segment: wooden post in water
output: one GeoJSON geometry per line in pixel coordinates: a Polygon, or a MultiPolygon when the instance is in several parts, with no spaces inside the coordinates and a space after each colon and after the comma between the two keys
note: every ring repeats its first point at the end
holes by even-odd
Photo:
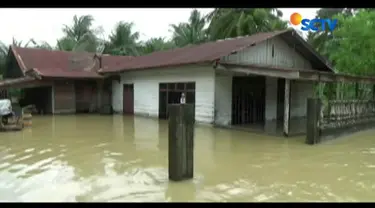
{"type": "Polygon", "coordinates": [[[311,145],[316,144],[320,142],[320,132],[318,124],[320,116],[321,104],[322,104],[320,99],[316,98],[308,98],[307,101],[307,120],[306,125],[307,123],[306,130],[306,143],[311,145]]]}
{"type": "Polygon", "coordinates": [[[173,181],[181,181],[183,180],[192,179],[194,174],[194,123],[194,104],[185,104],[185,97],[183,93],[181,99],[181,104],[170,104],[168,112],[169,112],[169,147],[168,155],[169,179],[173,181]]]}
{"type": "Polygon", "coordinates": [[[290,96],[291,92],[290,83],[290,79],[285,79],[285,85],[284,102],[284,116],[283,133],[285,137],[286,135],[286,138],[289,134],[290,126],[290,96]]]}

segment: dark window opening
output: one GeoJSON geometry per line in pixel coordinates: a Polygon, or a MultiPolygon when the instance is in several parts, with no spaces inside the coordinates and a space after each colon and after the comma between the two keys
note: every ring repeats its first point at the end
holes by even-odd
{"type": "Polygon", "coordinates": [[[274,43],[272,46],[272,51],[271,54],[272,52],[272,57],[274,57],[274,43]]]}
{"type": "Polygon", "coordinates": [[[166,90],[167,88],[167,84],[165,83],[160,83],[159,86],[160,89],[166,90]]]}
{"type": "Polygon", "coordinates": [[[177,86],[177,90],[185,90],[185,83],[178,83],[176,84],[177,86]]]}
{"type": "Polygon", "coordinates": [[[265,118],[265,77],[258,76],[250,77],[237,77],[233,77],[232,86],[232,125],[245,125],[264,126],[265,118]]]}
{"type": "Polygon", "coordinates": [[[168,90],[175,90],[176,88],[175,87],[175,83],[168,83],[168,90]]]}
{"type": "Polygon", "coordinates": [[[159,86],[159,118],[162,119],[167,119],[168,117],[168,104],[171,104],[180,103],[181,94],[185,92],[186,99],[186,103],[193,104],[195,104],[195,82],[187,82],[185,83],[160,83],[159,86]],[[168,88],[167,89],[163,88],[164,86],[168,86],[168,88]]]}
{"type": "Polygon", "coordinates": [[[195,83],[193,82],[188,82],[190,83],[186,83],[186,89],[189,90],[195,90],[195,83]]]}

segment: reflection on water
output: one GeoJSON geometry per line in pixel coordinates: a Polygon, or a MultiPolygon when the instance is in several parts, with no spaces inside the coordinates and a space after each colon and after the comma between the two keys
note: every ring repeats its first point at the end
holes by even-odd
{"type": "Polygon", "coordinates": [[[167,122],[144,118],[116,116],[90,116],[77,116],[33,117],[33,127],[20,132],[9,132],[0,134],[0,200],[13,201],[185,201],[372,201],[375,187],[375,142],[373,138],[374,130],[358,133],[349,137],[316,146],[305,146],[303,137],[286,139],[278,137],[263,136],[250,133],[205,127],[197,127],[195,139],[195,179],[179,183],[168,182],[167,169],[167,122]]]}

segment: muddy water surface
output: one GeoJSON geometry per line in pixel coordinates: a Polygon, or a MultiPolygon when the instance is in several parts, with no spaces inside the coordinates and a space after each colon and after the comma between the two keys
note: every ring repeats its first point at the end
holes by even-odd
{"type": "Polygon", "coordinates": [[[0,133],[0,200],[9,201],[54,201],[58,202],[85,201],[123,201],[127,202],[172,201],[375,201],[375,130],[362,132],[337,140],[317,146],[304,145],[304,137],[286,139],[278,137],[263,136],[245,132],[203,127],[196,127],[195,146],[195,178],[190,181],[179,183],[168,182],[167,157],[168,157],[167,122],[144,118],[119,116],[77,116],[33,117],[33,128],[28,128],[21,132],[0,133]]]}

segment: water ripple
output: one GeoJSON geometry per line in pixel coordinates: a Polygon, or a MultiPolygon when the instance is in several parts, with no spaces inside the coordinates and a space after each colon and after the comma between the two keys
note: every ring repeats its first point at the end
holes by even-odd
{"type": "Polygon", "coordinates": [[[1,135],[0,144],[0,201],[33,201],[66,202],[82,201],[135,202],[184,201],[222,202],[239,201],[366,201],[372,200],[375,178],[373,156],[375,148],[371,138],[374,132],[367,132],[336,144],[332,142],[327,145],[319,145],[313,148],[303,143],[303,138],[290,138],[286,141],[282,139],[243,132],[232,131],[207,127],[197,127],[195,134],[195,176],[193,180],[176,183],[168,181],[168,159],[167,122],[149,119],[118,116],[64,116],[50,117],[33,117],[33,127],[27,131],[1,135]]]}

